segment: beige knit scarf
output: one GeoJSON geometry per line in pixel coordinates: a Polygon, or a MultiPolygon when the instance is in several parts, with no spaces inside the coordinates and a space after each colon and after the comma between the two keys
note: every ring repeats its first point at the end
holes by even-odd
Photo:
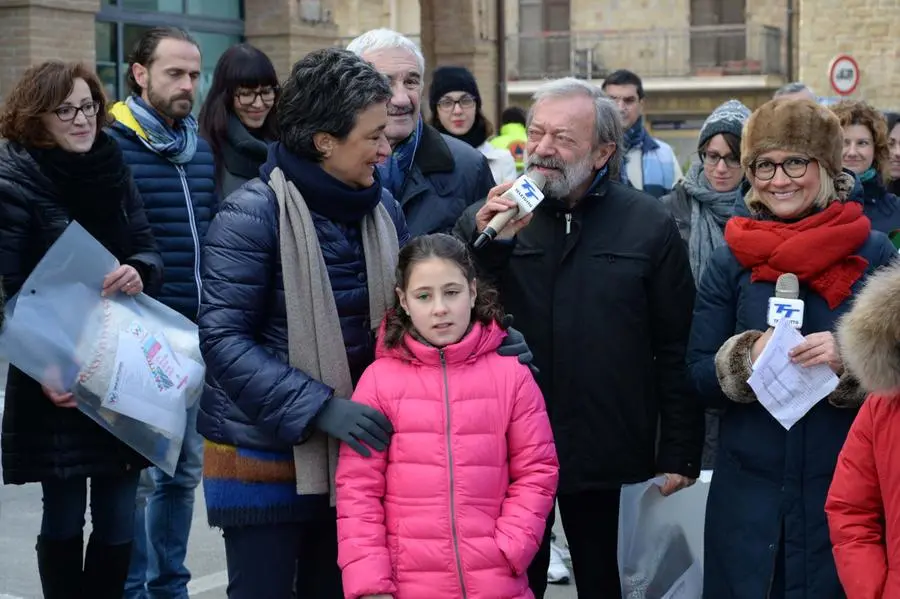
{"type": "MultiPolygon", "coordinates": [[[[277,196],[280,221],[280,247],[286,308],[290,365],[333,388],[335,397],[349,398],[354,391],[334,296],[311,214],[305,201],[296,186],[286,179],[280,168],[274,168],[268,183],[277,196]]],[[[396,228],[384,205],[380,204],[363,219],[361,229],[368,284],[370,319],[373,329],[377,329],[386,310],[393,303],[395,272],[399,250],[396,228]]],[[[317,429],[308,440],[294,448],[294,456],[297,490],[299,495],[329,494],[334,506],[334,482],[339,442],[317,429]]]]}

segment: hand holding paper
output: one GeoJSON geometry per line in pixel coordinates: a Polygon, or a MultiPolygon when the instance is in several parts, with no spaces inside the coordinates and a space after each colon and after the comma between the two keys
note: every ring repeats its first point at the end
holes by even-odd
{"type": "MultiPolygon", "coordinates": [[[[777,324],[771,338],[753,366],[754,370],[748,381],[760,403],[788,430],[814,406],[837,388],[838,379],[826,363],[816,363],[807,367],[793,362],[791,352],[808,341],[784,319],[777,324]]],[[[821,338],[816,337],[809,345],[817,355],[828,354],[827,350],[822,350],[821,338]]],[[[810,350],[802,349],[801,354],[810,350]]]]}

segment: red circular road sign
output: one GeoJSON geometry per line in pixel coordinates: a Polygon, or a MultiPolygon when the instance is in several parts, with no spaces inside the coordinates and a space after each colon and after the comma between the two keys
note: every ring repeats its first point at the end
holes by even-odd
{"type": "Polygon", "coordinates": [[[829,81],[832,88],[838,95],[845,96],[852,94],[857,88],[860,82],[860,71],[859,66],[855,59],[851,56],[846,54],[840,54],[831,61],[828,72],[829,76],[829,81]]]}

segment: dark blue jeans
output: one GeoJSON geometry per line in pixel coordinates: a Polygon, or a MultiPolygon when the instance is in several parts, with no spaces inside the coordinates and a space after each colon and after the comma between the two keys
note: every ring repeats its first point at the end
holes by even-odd
{"type": "Polygon", "coordinates": [[[88,498],[88,479],[90,483],[90,502],[93,539],[105,545],[120,545],[132,542],[134,533],[134,508],[139,472],[137,470],[121,475],[46,481],[41,483],[43,491],[43,511],[40,535],[49,540],[64,540],[83,535],[88,498]]]}
{"type": "Polygon", "coordinates": [[[188,411],[185,436],[174,476],[169,476],[154,466],[147,470],[142,478],[136,503],[132,504],[135,538],[129,574],[123,599],[188,599],[187,586],[191,577],[185,563],[194,509],[195,491],[202,477],[203,437],[195,430],[199,402],[188,411]]]}

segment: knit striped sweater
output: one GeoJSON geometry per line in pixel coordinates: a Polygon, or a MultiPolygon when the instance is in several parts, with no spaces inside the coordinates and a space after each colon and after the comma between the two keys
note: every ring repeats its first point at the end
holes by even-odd
{"type": "Polygon", "coordinates": [[[277,524],[308,521],[322,517],[331,512],[328,494],[299,496],[296,489],[295,470],[292,451],[278,452],[248,449],[205,441],[204,449],[203,483],[209,526],[223,528],[239,526],[277,524]]]}

